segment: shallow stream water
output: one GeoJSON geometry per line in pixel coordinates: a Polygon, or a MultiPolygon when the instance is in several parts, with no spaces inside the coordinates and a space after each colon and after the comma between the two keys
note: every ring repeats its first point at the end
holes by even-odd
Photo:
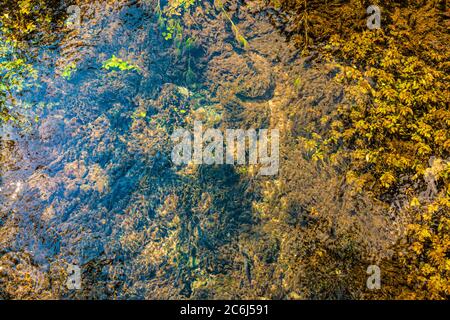
{"type": "MultiPolygon", "coordinates": [[[[141,3],[81,5],[82,20],[80,26],[67,31],[52,45],[35,45],[34,67],[38,72],[38,80],[16,100],[18,104],[31,106],[25,115],[28,122],[20,126],[4,126],[1,135],[2,169],[0,196],[0,213],[2,269],[10,282],[5,291],[19,296],[40,298],[74,296],[97,298],[143,298],[156,297],[158,284],[151,284],[151,278],[172,282],[175,288],[172,297],[191,294],[186,279],[201,261],[206,267],[209,262],[199,256],[202,250],[212,250],[239,231],[239,225],[249,222],[249,207],[233,168],[227,167],[211,172],[205,171],[200,178],[182,174],[171,164],[168,134],[175,126],[184,126],[187,116],[200,108],[220,119],[219,106],[203,83],[204,62],[208,60],[201,48],[174,53],[174,43],[163,38],[154,7],[141,3]],[[83,290],[67,290],[68,265],[79,266],[83,271],[83,290]],[[225,194],[224,198],[214,197],[214,208],[225,212],[215,212],[200,222],[195,211],[211,198],[210,193],[225,194]],[[103,64],[115,56],[133,66],[128,71],[117,68],[105,69],[103,64]],[[178,201],[177,217],[167,208],[172,198],[178,201]],[[195,66],[197,59],[203,59],[203,65],[195,66]],[[205,234],[210,227],[215,233],[205,234]],[[219,223],[228,223],[224,230],[219,223]],[[232,201],[224,199],[234,196],[232,201]]],[[[226,22],[212,18],[224,34],[229,31],[226,22]]],[[[228,46],[236,46],[232,38],[224,43],[228,46]]]]}

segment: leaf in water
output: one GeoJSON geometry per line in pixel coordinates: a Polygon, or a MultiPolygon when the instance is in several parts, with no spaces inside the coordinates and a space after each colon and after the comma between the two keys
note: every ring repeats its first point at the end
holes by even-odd
{"type": "Polygon", "coordinates": [[[71,63],[65,67],[63,71],[62,76],[63,77],[69,80],[71,79],[72,73],[76,71],[77,69],[76,63],[71,63]]]}
{"type": "Polygon", "coordinates": [[[139,66],[134,65],[127,61],[125,61],[119,58],[114,55],[112,55],[112,57],[104,62],[103,63],[102,68],[107,70],[114,69],[118,69],[122,71],[131,70],[140,70],[139,66]]]}

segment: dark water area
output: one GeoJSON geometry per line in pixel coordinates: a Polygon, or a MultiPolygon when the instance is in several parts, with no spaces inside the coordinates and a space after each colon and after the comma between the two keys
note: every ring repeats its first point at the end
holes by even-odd
{"type": "Polygon", "coordinates": [[[187,58],[190,72],[197,72],[194,59],[203,52],[195,49],[180,53],[189,58],[173,55],[173,44],[162,37],[153,8],[135,3],[112,8],[98,6],[95,18],[85,20],[80,28],[60,35],[56,43],[44,46],[34,45],[36,55],[33,65],[39,76],[37,82],[20,96],[20,102],[33,106],[26,115],[30,121],[24,126],[6,126],[2,128],[1,141],[2,163],[0,201],[0,225],[3,229],[0,247],[4,266],[15,264],[18,279],[9,278],[19,296],[40,298],[57,297],[110,298],[157,298],[157,290],[161,283],[170,282],[174,288],[169,296],[189,296],[191,279],[200,259],[207,268],[215,249],[239,232],[239,226],[250,222],[248,202],[239,183],[239,178],[232,167],[206,168],[195,177],[181,173],[170,162],[169,134],[176,125],[183,125],[184,119],[174,108],[190,110],[211,105],[209,93],[201,88],[201,83],[186,83],[187,58]],[[65,289],[66,264],[83,267],[83,291],[72,291],[65,289]],[[115,55],[136,67],[130,70],[104,69],[102,64],[115,55]],[[210,202],[215,211],[199,222],[198,212],[205,202],[210,202]],[[171,200],[178,209],[176,218],[170,206],[171,200]],[[214,219],[227,225],[224,229],[214,219]]]}

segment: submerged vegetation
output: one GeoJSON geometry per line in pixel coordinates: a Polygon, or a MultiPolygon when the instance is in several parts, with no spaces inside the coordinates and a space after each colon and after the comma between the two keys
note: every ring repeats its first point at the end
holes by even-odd
{"type": "Polygon", "coordinates": [[[314,299],[447,299],[450,292],[450,121],[448,8],[443,0],[387,1],[362,1],[256,0],[243,2],[232,0],[144,0],[129,4],[122,0],[100,2],[96,15],[88,14],[89,1],[75,1],[59,6],[59,1],[25,0],[18,1],[0,0],[0,125],[11,132],[32,117],[31,133],[24,139],[1,135],[0,248],[0,298],[79,298],[314,299]],[[279,175],[261,178],[255,165],[223,166],[198,165],[176,166],[169,160],[173,144],[169,136],[179,127],[191,129],[197,120],[207,128],[278,128],[281,136],[279,175]],[[67,262],[83,268],[83,290],[73,292],[64,287],[67,262]],[[366,286],[367,268],[372,264],[382,268],[381,289],[371,290],[366,286]],[[80,5],[82,29],[74,29],[65,25],[68,5],[80,5]],[[368,5],[381,6],[381,29],[369,30],[366,25],[368,5]]]}
{"type": "Polygon", "coordinates": [[[448,17],[444,1],[406,1],[401,4],[389,1],[378,4],[383,7],[381,24],[382,28],[378,30],[369,30],[363,26],[364,21],[357,17],[355,8],[363,8],[367,4],[362,1],[351,1],[341,4],[337,1],[325,4],[317,2],[305,1],[303,6],[296,6],[294,1],[279,1],[281,5],[288,10],[295,9],[303,11],[304,15],[293,24],[300,36],[297,40],[300,46],[308,45],[310,49],[321,53],[337,74],[336,78],[344,87],[346,99],[331,113],[319,118],[320,122],[310,126],[309,138],[307,142],[321,161],[330,161],[335,165],[349,164],[345,173],[347,182],[389,205],[397,199],[399,192],[405,192],[405,197],[402,201],[401,210],[410,211],[413,219],[407,227],[408,239],[397,248],[399,256],[395,258],[396,267],[406,272],[404,285],[399,285],[398,274],[386,272],[386,278],[395,283],[385,292],[388,297],[413,298],[445,298],[450,288],[448,262],[450,215],[450,115],[449,68],[450,54],[448,47],[450,36],[444,22],[448,17]]]}
{"type": "Polygon", "coordinates": [[[116,57],[115,55],[112,55],[112,57],[104,62],[102,66],[102,68],[108,70],[112,69],[114,72],[114,69],[118,69],[122,71],[129,70],[139,70],[139,67],[121,59],[116,57]]]}
{"type": "Polygon", "coordinates": [[[5,122],[12,121],[18,123],[22,122],[23,115],[21,110],[17,106],[17,97],[26,89],[36,85],[38,73],[32,62],[36,55],[35,50],[38,45],[50,44],[55,41],[56,35],[51,31],[55,31],[57,27],[57,21],[61,21],[62,15],[61,10],[56,5],[57,1],[31,0],[12,1],[6,0],[2,2],[0,10],[0,108],[1,115],[0,125],[5,122]]]}
{"type": "Polygon", "coordinates": [[[0,84],[0,105],[1,111],[0,122],[17,121],[21,120],[17,113],[18,110],[14,110],[14,101],[13,92],[19,93],[27,87],[29,79],[36,79],[36,72],[31,65],[27,63],[24,59],[20,57],[15,42],[7,40],[3,37],[0,52],[0,76],[2,80],[0,84]],[[10,106],[7,108],[8,102],[10,106]]]}

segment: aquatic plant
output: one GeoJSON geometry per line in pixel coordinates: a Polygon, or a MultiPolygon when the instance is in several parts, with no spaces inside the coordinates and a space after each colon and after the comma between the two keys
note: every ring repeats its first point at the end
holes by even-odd
{"type": "Polygon", "coordinates": [[[18,41],[28,40],[33,37],[37,37],[41,38],[46,37],[50,38],[54,36],[53,34],[38,31],[49,30],[52,28],[52,17],[54,16],[55,10],[48,1],[42,0],[22,0],[16,1],[12,0],[3,0],[0,10],[0,29],[3,34],[11,40],[18,41]]]}
{"type": "Polygon", "coordinates": [[[111,55],[113,56],[109,59],[103,62],[102,67],[102,69],[116,71],[117,69],[122,71],[131,70],[140,70],[140,68],[136,65],[135,65],[128,61],[125,61],[119,58],[114,55],[111,55]]]}
{"type": "Polygon", "coordinates": [[[6,39],[0,35],[1,42],[0,45],[0,76],[1,80],[0,85],[0,122],[7,122],[10,120],[14,121],[18,119],[20,110],[13,110],[15,103],[14,95],[20,92],[30,86],[30,81],[37,79],[37,73],[31,64],[26,62],[26,58],[20,55],[17,49],[17,43],[14,41],[6,39]]]}
{"type": "Polygon", "coordinates": [[[23,112],[17,104],[15,97],[26,89],[40,86],[36,81],[38,75],[36,70],[31,63],[35,57],[32,48],[34,44],[39,43],[42,45],[53,42],[58,34],[50,31],[55,29],[57,25],[57,21],[63,17],[60,10],[47,1],[43,0],[3,0],[0,10],[0,123],[10,121],[20,122],[24,117],[23,112]]]}
{"type": "Polygon", "coordinates": [[[224,3],[220,0],[215,0],[214,3],[215,7],[223,12],[223,13],[232,26],[232,30],[234,34],[236,41],[245,48],[248,46],[248,42],[234,22],[233,22],[231,18],[224,8],[224,3]]]}
{"type": "Polygon", "coordinates": [[[167,40],[172,40],[180,50],[183,43],[183,30],[181,18],[184,13],[189,11],[192,6],[196,3],[196,0],[170,0],[164,8],[161,8],[161,3],[159,0],[157,6],[156,11],[158,18],[158,22],[163,31],[162,33],[166,41],[167,40]]]}
{"type": "Polygon", "coordinates": [[[77,70],[77,66],[75,62],[69,64],[64,68],[62,73],[61,76],[69,80],[71,79],[73,72],[75,72],[77,70]]]}
{"type": "MultiPolygon", "coordinates": [[[[321,62],[327,61],[330,76],[344,88],[345,98],[339,99],[336,108],[305,126],[302,147],[308,151],[307,159],[325,167],[330,163],[343,171],[345,184],[357,194],[369,196],[388,207],[393,204],[400,190],[407,190],[405,204],[395,212],[412,216],[406,232],[396,245],[394,256],[383,261],[385,288],[372,296],[378,298],[445,299],[449,291],[448,249],[450,244],[448,233],[450,222],[450,166],[446,161],[434,179],[435,187],[433,196],[419,200],[422,190],[430,188],[425,183],[430,157],[442,162],[450,156],[450,95],[448,89],[449,34],[445,29],[445,1],[412,1],[400,4],[390,0],[383,3],[382,29],[368,30],[358,12],[365,12],[364,1],[333,1],[325,3],[321,1],[276,0],[272,2],[275,7],[289,14],[288,28],[292,33],[288,36],[303,50],[315,51],[321,62]]],[[[290,198],[282,196],[287,187],[274,196],[268,187],[261,210],[273,219],[278,219],[282,207],[303,205],[299,194],[290,198]]],[[[314,255],[305,264],[311,268],[318,259],[337,249],[335,245],[324,248],[321,257],[314,255]]],[[[321,269],[325,263],[332,265],[340,261],[329,256],[328,261],[319,264],[321,269]]],[[[276,230],[277,225],[268,222],[262,227],[266,230],[276,230]]],[[[331,294],[330,285],[324,282],[322,295],[331,294]]],[[[295,250],[295,242],[281,253],[290,257],[290,251],[295,250]]],[[[287,239],[284,233],[271,239],[284,243],[287,239]]],[[[364,249],[352,244],[353,253],[364,249]]],[[[294,120],[299,118],[299,111],[292,111],[294,120]]],[[[317,215],[311,210],[308,216],[315,220],[317,215]]],[[[319,241],[312,236],[301,241],[319,241]]],[[[295,263],[287,263],[287,269],[295,268],[295,263]]],[[[294,168],[285,168],[288,172],[295,172],[294,168]]],[[[301,84],[295,79],[294,88],[301,84]]],[[[298,282],[292,281],[292,287],[296,287],[298,282]]],[[[351,235],[341,235],[347,239],[351,235]]]]}
{"type": "MultiPolygon", "coordinates": [[[[189,38],[184,44],[183,40],[184,36],[183,34],[182,17],[184,13],[189,13],[191,9],[197,6],[201,6],[201,1],[191,0],[169,0],[167,5],[162,10],[160,2],[159,0],[157,7],[158,21],[163,30],[163,35],[166,40],[173,40],[178,48],[183,49],[188,49],[189,45],[189,38]]],[[[248,42],[225,9],[224,4],[222,0],[215,0],[214,3],[215,8],[221,11],[229,22],[230,22],[236,41],[244,47],[248,47],[248,42]]]]}

